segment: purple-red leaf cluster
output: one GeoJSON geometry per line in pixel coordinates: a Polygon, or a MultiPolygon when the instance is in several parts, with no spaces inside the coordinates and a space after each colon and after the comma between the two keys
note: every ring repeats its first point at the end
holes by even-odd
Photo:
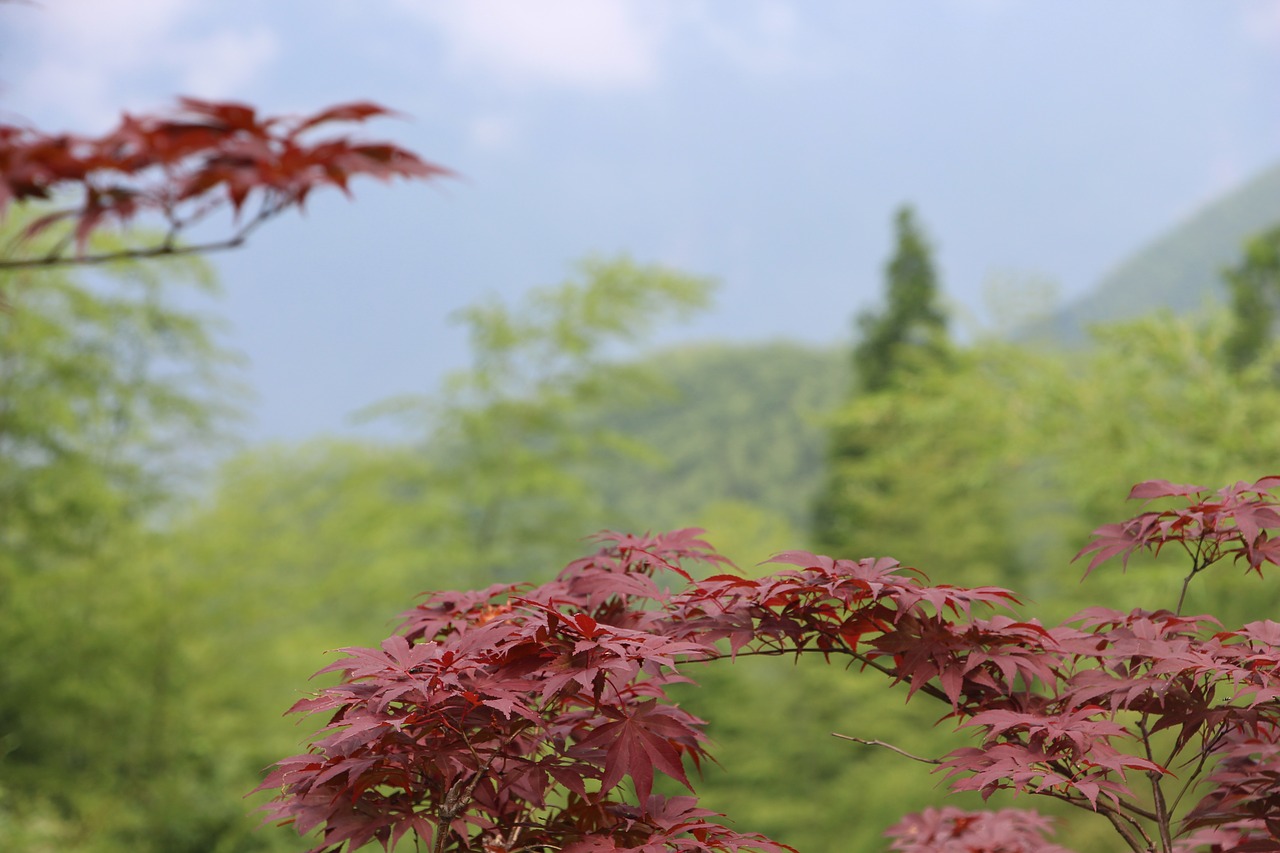
{"type": "Polygon", "coordinates": [[[940,809],[931,808],[907,817],[887,830],[884,834],[893,840],[889,848],[896,853],[1073,853],[1067,849],[1048,842],[1051,820],[1032,811],[1017,809],[1005,809],[988,812],[968,812],[951,806],[940,809]]]}
{"type": "Polygon", "coordinates": [[[1076,559],[1093,553],[1085,575],[1107,560],[1119,556],[1124,567],[1135,552],[1144,551],[1158,555],[1167,544],[1176,544],[1192,556],[1197,572],[1228,556],[1245,561],[1249,569],[1260,574],[1263,563],[1280,564],[1280,545],[1271,531],[1280,529],[1280,510],[1274,489],[1280,486],[1280,477],[1269,476],[1252,483],[1238,482],[1213,493],[1199,486],[1174,484],[1162,480],[1148,481],[1135,486],[1128,497],[1142,500],[1180,499],[1186,504],[1163,510],[1145,512],[1123,523],[1106,525],[1093,532],[1094,539],[1076,555],[1076,559]]]}
{"type": "Polygon", "coordinates": [[[0,124],[0,219],[14,202],[45,201],[71,205],[38,218],[26,227],[24,236],[31,237],[59,221],[71,221],[78,250],[82,251],[91,233],[107,224],[127,224],[143,213],[159,214],[172,234],[206,217],[212,210],[229,205],[238,218],[247,203],[256,203],[256,221],[292,208],[302,208],[313,190],[331,186],[349,195],[349,181],[355,177],[432,179],[450,174],[448,170],[423,160],[412,152],[387,143],[360,141],[344,135],[313,139],[316,128],[338,122],[362,122],[391,112],[378,104],[363,102],[338,105],[301,118],[262,116],[252,107],[237,103],[181,98],[175,110],[157,115],[124,115],[117,127],[100,136],[50,134],[17,125],[0,124]]]}

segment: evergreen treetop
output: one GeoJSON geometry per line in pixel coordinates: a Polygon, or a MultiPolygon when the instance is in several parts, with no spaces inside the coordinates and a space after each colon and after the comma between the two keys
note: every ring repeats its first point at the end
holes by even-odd
{"type": "Polygon", "coordinates": [[[895,214],[895,251],[885,269],[886,305],[881,312],[860,312],[856,321],[860,336],[853,355],[855,372],[862,389],[868,391],[883,390],[893,385],[902,368],[917,361],[920,355],[939,356],[945,343],[947,319],[938,301],[938,283],[928,239],[919,226],[912,206],[904,205],[895,214]]]}

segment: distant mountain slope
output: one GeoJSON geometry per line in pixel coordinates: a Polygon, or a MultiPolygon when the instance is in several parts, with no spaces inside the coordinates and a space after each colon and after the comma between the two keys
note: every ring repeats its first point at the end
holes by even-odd
{"type": "Polygon", "coordinates": [[[1182,314],[1200,309],[1207,300],[1222,296],[1221,271],[1240,256],[1242,244],[1248,237],[1280,222],[1280,165],[1275,166],[1199,210],[1189,218],[1141,248],[1104,277],[1091,292],[1041,321],[1030,325],[1014,336],[1019,340],[1041,340],[1047,338],[1070,344],[1084,340],[1090,324],[1133,318],[1163,308],[1182,314]]]}

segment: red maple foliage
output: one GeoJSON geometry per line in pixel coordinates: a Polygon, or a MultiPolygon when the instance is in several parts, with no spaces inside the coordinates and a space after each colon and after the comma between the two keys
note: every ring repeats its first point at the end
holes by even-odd
{"type": "Polygon", "coordinates": [[[60,207],[28,224],[20,237],[29,238],[58,222],[73,221],[71,232],[51,250],[34,255],[0,258],[0,269],[85,263],[236,248],[262,223],[292,208],[302,209],[313,189],[332,186],[349,195],[349,181],[355,177],[432,179],[449,175],[450,171],[386,142],[361,142],[345,136],[314,138],[318,128],[336,123],[359,123],[392,113],[378,104],[363,102],[335,105],[310,116],[294,118],[264,116],[247,104],[180,98],[176,110],[156,115],[124,115],[116,128],[98,137],[69,134],[50,134],[14,124],[0,124],[0,219],[12,202],[51,202],[60,207]],[[147,212],[159,216],[166,234],[155,244],[98,254],[85,253],[89,235],[103,226],[128,224],[147,212]],[[229,238],[194,246],[179,244],[178,237],[186,229],[229,205],[237,223],[229,238]]]}
{"type": "Polygon", "coordinates": [[[1031,811],[1016,809],[1005,809],[989,812],[968,812],[952,807],[940,809],[926,809],[918,814],[908,816],[885,832],[893,840],[890,849],[899,853],[1071,853],[1067,849],[1053,844],[1046,840],[1051,828],[1050,820],[1031,811]]]}
{"type": "MultiPolygon", "coordinates": [[[[498,585],[482,591],[433,593],[379,649],[346,649],[346,658],[321,671],[340,671],[341,681],[291,710],[329,715],[308,753],[280,761],[259,789],[278,793],[266,808],[271,818],[320,834],[315,851],[353,850],[372,841],[389,848],[412,832],[435,853],[446,851],[784,851],[787,845],[725,826],[691,798],[654,795],[654,776],[664,775],[692,790],[688,772],[706,759],[702,722],[667,699],[686,663],[754,654],[811,654],[843,658],[946,706],[946,716],[973,744],[924,762],[933,764],[951,790],[1008,791],[1054,798],[1106,818],[1131,851],[1280,851],[1280,623],[1264,621],[1225,631],[1212,618],[1157,611],[1090,608],[1054,628],[1008,615],[1019,602],[1007,589],[931,585],[922,574],[888,559],[841,560],[795,551],[774,558],[790,568],[757,580],[723,572],[695,580],[692,565],[724,563],[693,529],[658,536],[600,535],[601,549],[542,586],[498,585]]],[[[1094,554],[1090,572],[1106,559],[1175,545],[1192,556],[1190,579],[1228,557],[1255,571],[1280,561],[1273,537],[1280,524],[1279,477],[1213,491],[1152,480],[1133,488],[1133,499],[1173,499],[1181,504],[1099,529],[1081,555],[1094,554]]],[[[897,851],[1064,851],[1045,840],[1049,823],[1031,811],[968,813],[946,808],[905,819],[887,832],[897,851]]]]}

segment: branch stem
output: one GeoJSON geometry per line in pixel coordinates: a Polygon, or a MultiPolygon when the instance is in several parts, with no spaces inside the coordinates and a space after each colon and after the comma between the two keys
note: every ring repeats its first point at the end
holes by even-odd
{"type": "Polygon", "coordinates": [[[156,246],[84,255],[69,255],[61,254],[47,255],[37,258],[13,259],[0,259],[0,270],[36,269],[69,266],[95,265],[119,261],[147,259],[172,256],[179,256],[228,250],[238,248],[246,242],[243,234],[221,241],[176,247],[166,242],[156,246]]]}
{"type": "Polygon", "coordinates": [[[72,235],[66,235],[47,253],[39,257],[27,258],[0,258],[0,271],[92,265],[121,261],[199,254],[235,249],[244,245],[250,235],[266,222],[286,210],[288,206],[284,198],[265,201],[257,213],[231,236],[226,239],[199,244],[176,246],[174,242],[181,228],[190,223],[190,219],[185,222],[170,220],[171,225],[162,242],[154,246],[80,255],[67,255],[66,250],[72,235]]]}
{"type": "Polygon", "coordinates": [[[914,761],[931,765],[939,765],[943,762],[938,759],[931,759],[915,755],[887,742],[873,739],[865,739],[833,732],[831,736],[844,740],[867,745],[882,747],[914,761]]]}
{"type": "MultiPolygon", "coordinates": [[[[1162,849],[1167,852],[1172,850],[1172,840],[1170,826],[1170,813],[1164,795],[1162,785],[1162,774],[1155,770],[1146,772],[1151,784],[1156,823],[1160,837],[1162,849]]],[[[1141,735],[1141,740],[1147,760],[1154,763],[1155,759],[1151,748],[1150,733],[1146,724],[1148,715],[1144,714],[1142,720],[1138,722],[1137,727],[1141,735]]]]}

